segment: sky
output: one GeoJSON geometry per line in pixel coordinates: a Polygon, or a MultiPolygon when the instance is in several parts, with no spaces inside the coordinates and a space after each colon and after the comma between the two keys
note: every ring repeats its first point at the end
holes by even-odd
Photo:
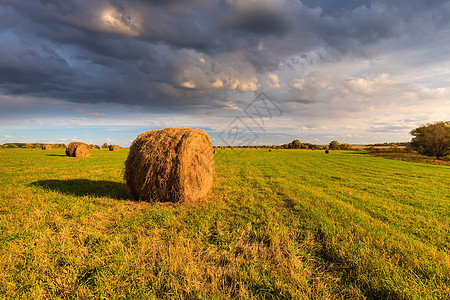
{"type": "Polygon", "coordinates": [[[101,145],[105,142],[126,147],[142,132],[169,127],[188,127],[205,129],[214,145],[285,144],[295,139],[316,144],[327,144],[333,140],[357,144],[409,141],[411,129],[433,121],[450,120],[450,1],[429,0],[182,0],[0,0],[0,144],[12,142],[68,143],[74,140],[101,145]]]}

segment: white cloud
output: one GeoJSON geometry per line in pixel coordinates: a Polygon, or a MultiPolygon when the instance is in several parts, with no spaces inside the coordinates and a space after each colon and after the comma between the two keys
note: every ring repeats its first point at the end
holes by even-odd
{"type": "Polygon", "coordinates": [[[41,121],[37,119],[33,119],[32,121],[37,124],[39,125],[43,125],[45,124],[41,121]]]}
{"type": "Polygon", "coordinates": [[[241,109],[234,104],[231,105],[228,105],[223,108],[223,109],[234,110],[239,110],[241,109]]]}
{"type": "Polygon", "coordinates": [[[192,89],[196,88],[196,84],[190,81],[185,81],[187,82],[184,82],[180,85],[183,87],[187,88],[192,89]]]}
{"type": "Polygon", "coordinates": [[[268,80],[267,85],[271,88],[279,88],[282,86],[279,83],[279,79],[277,75],[278,74],[273,73],[269,73],[267,74],[268,80]]]}
{"type": "Polygon", "coordinates": [[[126,10],[118,10],[113,7],[106,7],[100,11],[100,19],[101,21],[98,25],[100,30],[115,33],[132,36],[139,36],[142,32],[142,17],[137,11],[128,9],[126,10]]]}

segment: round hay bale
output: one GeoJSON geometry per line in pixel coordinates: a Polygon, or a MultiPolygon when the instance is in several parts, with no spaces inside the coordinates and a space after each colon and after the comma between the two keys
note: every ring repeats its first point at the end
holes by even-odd
{"type": "Polygon", "coordinates": [[[269,149],[269,152],[272,152],[272,149],[269,149]]]}
{"type": "Polygon", "coordinates": [[[52,150],[52,146],[50,145],[43,145],[42,148],[42,150],[52,150]]]}
{"type": "Polygon", "coordinates": [[[89,145],[86,144],[81,142],[72,142],[68,144],[66,148],[66,155],[72,157],[89,157],[91,149],[90,149],[89,145]]]}
{"type": "Polygon", "coordinates": [[[152,202],[158,201],[183,202],[196,201],[206,197],[212,186],[214,173],[214,160],[211,142],[209,137],[203,130],[186,128],[167,128],[160,130],[152,130],[139,135],[130,146],[130,151],[125,163],[124,179],[129,191],[136,199],[152,202]]]}
{"type": "Polygon", "coordinates": [[[325,154],[329,154],[329,150],[327,150],[329,149],[325,150],[325,154]]]}
{"type": "Polygon", "coordinates": [[[217,149],[213,148],[213,154],[216,154],[216,150],[217,149]]]}
{"type": "Polygon", "coordinates": [[[119,151],[120,147],[117,145],[109,145],[109,151],[119,151]]]}

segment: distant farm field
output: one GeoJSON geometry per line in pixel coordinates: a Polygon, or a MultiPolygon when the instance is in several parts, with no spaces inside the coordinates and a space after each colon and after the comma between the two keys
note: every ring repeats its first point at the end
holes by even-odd
{"type": "Polygon", "coordinates": [[[122,182],[124,161],[128,153],[127,148],[116,152],[93,150],[90,158],[65,157],[63,150],[0,149],[0,298],[10,298],[183,299],[449,299],[450,292],[450,167],[372,157],[363,152],[333,151],[327,156],[323,151],[299,150],[219,150],[215,157],[216,173],[213,188],[208,199],[196,204],[145,203],[131,200],[122,182]]]}

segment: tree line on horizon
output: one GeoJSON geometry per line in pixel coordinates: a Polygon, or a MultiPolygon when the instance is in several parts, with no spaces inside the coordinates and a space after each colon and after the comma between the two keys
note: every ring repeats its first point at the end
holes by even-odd
{"type": "MultiPolygon", "coordinates": [[[[450,153],[450,121],[440,121],[420,126],[410,131],[410,133],[414,138],[409,142],[374,144],[369,145],[363,150],[372,151],[380,151],[375,147],[388,147],[387,151],[397,151],[416,152],[421,155],[437,157],[438,160],[450,153]]],[[[256,146],[252,145],[238,146],[218,146],[215,148],[262,148],[285,149],[300,149],[323,150],[357,150],[348,143],[340,143],[334,140],[327,145],[319,145],[308,143],[302,143],[298,138],[289,143],[280,145],[268,145],[256,146]]]]}
{"type": "MultiPolygon", "coordinates": [[[[422,155],[436,157],[438,160],[450,153],[450,121],[440,121],[420,126],[410,131],[410,134],[413,136],[411,142],[375,144],[371,145],[364,149],[372,152],[376,150],[375,146],[389,146],[393,151],[398,151],[400,146],[404,146],[406,151],[410,152],[414,151],[422,155]]],[[[253,145],[237,146],[215,146],[215,148],[260,148],[283,149],[300,149],[323,150],[355,150],[350,143],[340,143],[334,140],[327,145],[320,145],[309,143],[302,143],[298,138],[289,143],[280,145],[263,145],[257,146],[253,145]]],[[[38,149],[47,144],[52,146],[55,149],[62,149],[66,148],[66,144],[62,143],[51,144],[35,142],[37,143],[6,143],[0,146],[0,148],[13,148],[38,149]]],[[[91,149],[102,149],[110,147],[106,141],[102,146],[91,144],[89,145],[91,149]]]]}
{"type": "MultiPolygon", "coordinates": [[[[48,143],[44,143],[36,142],[34,143],[6,143],[2,145],[0,145],[0,148],[9,149],[19,148],[24,149],[39,149],[44,145],[51,145],[53,149],[65,149],[67,145],[64,143],[54,143],[56,144],[48,143]]],[[[109,147],[108,143],[105,143],[100,146],[95,144],[89,144],[90,149],[104,149],[109,147]]]]}

